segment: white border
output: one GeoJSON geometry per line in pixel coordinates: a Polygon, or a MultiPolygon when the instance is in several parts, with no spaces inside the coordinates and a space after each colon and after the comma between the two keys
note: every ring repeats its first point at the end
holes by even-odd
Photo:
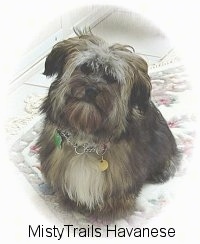
{"type": "MultiPolygon", "coordinates": [[[[129,10],[136,11],[142,14],[150,19],[164,30],[177,47],[190,74],[194,92],[193,101],[194,99],[194,106],[199,104],[199,46],[200,40],[199,25],[200,21],[199,16],[199,6],[198,1],[181,1],[177,0],[157,1],[144,1],[140,0],[136,1],[109,1],[109,3],[123,7],[129,10]]],[[[45,243],[47,240],[36,240],[32,241],[27,238],[27,224],[31,222],[44,224],[49,222],[42,213],[45,208],[38,208],[37,204],[41,205],[41,202],[36,203],[29,198],[34,198],[34,194],[31,194],[24,181],[13,166],[7,159],[6,151],[5,142],[3,141],[1,152],[1,161],[2,165],[1,172],[1,182],[0,186],[1,192],[1,234],[0,239],[3,238],[2,243],[38,243],[45,243]]],[[[199,219],[199,156],[199,133],[198,133],[196,149],[196,153],[191,164],[191,174],[193,175],[192,182],[188,182],[186,177],[185,187],[180,189],[181,197],[172,206],[176,211],[169,211],[167,216],[160,216],[160,223],[175,223],[178,232],[176,240],[170,240],[174,243],[197,243],[199,235],[198,223],[194,222],[199,219]],[[179,220],[174,214],[178,211],[179,220]]],[[[99,4],[99,1],[69,1],[63,1],[59,0],[53,1],[41,1],[37,0],[31,1],[11,1],[7,0],[0,9],[4,12],[1,16],[1,23],[5,25],[1,28],[2,34],[1,41],[6,41],[1,46],[1,60],[9,62],[16,63],[16,58],[14,54],[13,48],[15,41],[18,37],[23,38],[24,33],[20,33],[20,26],[15,26],[15,18],[23,17],[29,3],[35,3],[31,13],[37,17],[37,8],[43,9],[45,15],[47,7],[50,15],[49,20],[53,16],[58,14],[64,9],[73,9],[85,4],[99,4]],[[16,11],[21,11],[19,16],[16,11]]],[[[5,84],[7,83],[9,75],[9,68],[2,65],[3,69],[1,84],[1,108],[5,106],[5,84]]],[[[81,241],[96,243],[109,240],[87,240],[81,239],[81,241]]],[[[161,240],[155,239],[147,241],[155,243],[161,240]]],[[[101,4],[108,4],[108,1],[101,0],[101,4]]],[[[137,240],[137,243],[143,243],[144,240],[137,240]]],[[[57,221],[52,217],[50,213],[51,221],[57,221]]],[[[128,241],[133,242],[134,240],[128,238],[128,241]]],[[[197,115],[199,118],[199,112],[197,107],[197,115]]],[[[55,242],[49,239],[48,243],[55,242]]],[[[69,240],[64,240],[64,243],[69,242],[69,240]]],[[[164,239],[161,243],[165,243],[164,239]]],[[[0,133],[3,134],[2,129],[0,133]]]]}

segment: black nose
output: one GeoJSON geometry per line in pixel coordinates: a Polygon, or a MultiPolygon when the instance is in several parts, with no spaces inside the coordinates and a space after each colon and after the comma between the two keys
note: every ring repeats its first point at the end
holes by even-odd
{"type": "Polygon", "coordinates": [[[86,86],[85,92],[85,96],[88,98],[92,99],[96,98],[96,97],[98,94],[99,93],[97,88],[93,86],[88,86],[87,88],[86,86]]]}

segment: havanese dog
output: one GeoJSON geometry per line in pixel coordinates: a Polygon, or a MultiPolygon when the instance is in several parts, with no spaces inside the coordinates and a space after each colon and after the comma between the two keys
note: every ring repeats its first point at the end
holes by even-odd
{"type": "Polygon", "coordinates": [[[143,185],[148,182],[164,182],[174,175],[179,161],[179,155],[175,140],[165,120],[160,112],[151,101],[151,82],[148,73],[148,66],[145,60],[136,54],[131,46],[118,44],[110,45],[101,38],[86,30],[82,31],[76,30],[76,36],[60,42],[55,45],[46,59],[44,75],[49,76],[55,76],[55,81],[51,84],[48,94],[41,107],[41,112],[45,114],[44,125],[38,141],[41,170],[46,180],[58,194],[70,204],[81,211],[97,218],[113,219],[128,216],[134,209],[136,199],[140,192],[143,185]]]}

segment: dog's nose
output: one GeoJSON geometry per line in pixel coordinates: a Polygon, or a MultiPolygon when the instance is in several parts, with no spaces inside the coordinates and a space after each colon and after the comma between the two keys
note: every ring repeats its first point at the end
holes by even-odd
{"type": "Polygon", "coordinates": [[[93,86],[88,86],[87,88],[86,86],[85,92],[85,96],[88,98],[92,99],[96,98],[96,97],[98,94],[99,93],[97,88],[93,86]]]}

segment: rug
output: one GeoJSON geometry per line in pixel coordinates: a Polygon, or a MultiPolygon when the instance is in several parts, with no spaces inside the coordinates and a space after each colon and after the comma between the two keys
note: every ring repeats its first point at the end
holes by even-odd
{"type": "MultiPolygon", "coordinates": [[[[141,226],[158,214],[163,210],[170,201],[173,201],[173,196],[172,187],[174,190],[174,184],[186,173],[193,147],[193,142],[195,134],[195,114],[192,110],[192,91],[190,85],[189,78],[184,68],[179,59],[175,56],[173,59],[168,57],[161,62],[151,66],[149,71],[152,81],[152,99],[166,119],[170,128],[176,139],[179,149],[183,152],[182,167],[173,179],[166,183],[161,185],[145,185],[137,201],[136,211],[130,216],[126,218],[117,221],[117,224],[125,226],[141,226]]],[[[35,146],[36,141],[41,129],[43,121],[43,117],[39,115],[38,110],[40,105],[45,97],[32,95],[25,100],[25,108],[28,114],[22,118],[13,118],[7,125],[7,134],[10,145],[10,158],[32,186],[42,198],[47,205],[59,220],[65,224],[73,224],[77,226],[86,226],[92,223],[92,220],[77,212],[71,211],[60,205],[59,200],[52,190],[45,182],[42,176],[39,168],[40,164],[38,159],[37,150],[35,146]],[[19,134],[20,129],[24,132],[19,134]]]]}

